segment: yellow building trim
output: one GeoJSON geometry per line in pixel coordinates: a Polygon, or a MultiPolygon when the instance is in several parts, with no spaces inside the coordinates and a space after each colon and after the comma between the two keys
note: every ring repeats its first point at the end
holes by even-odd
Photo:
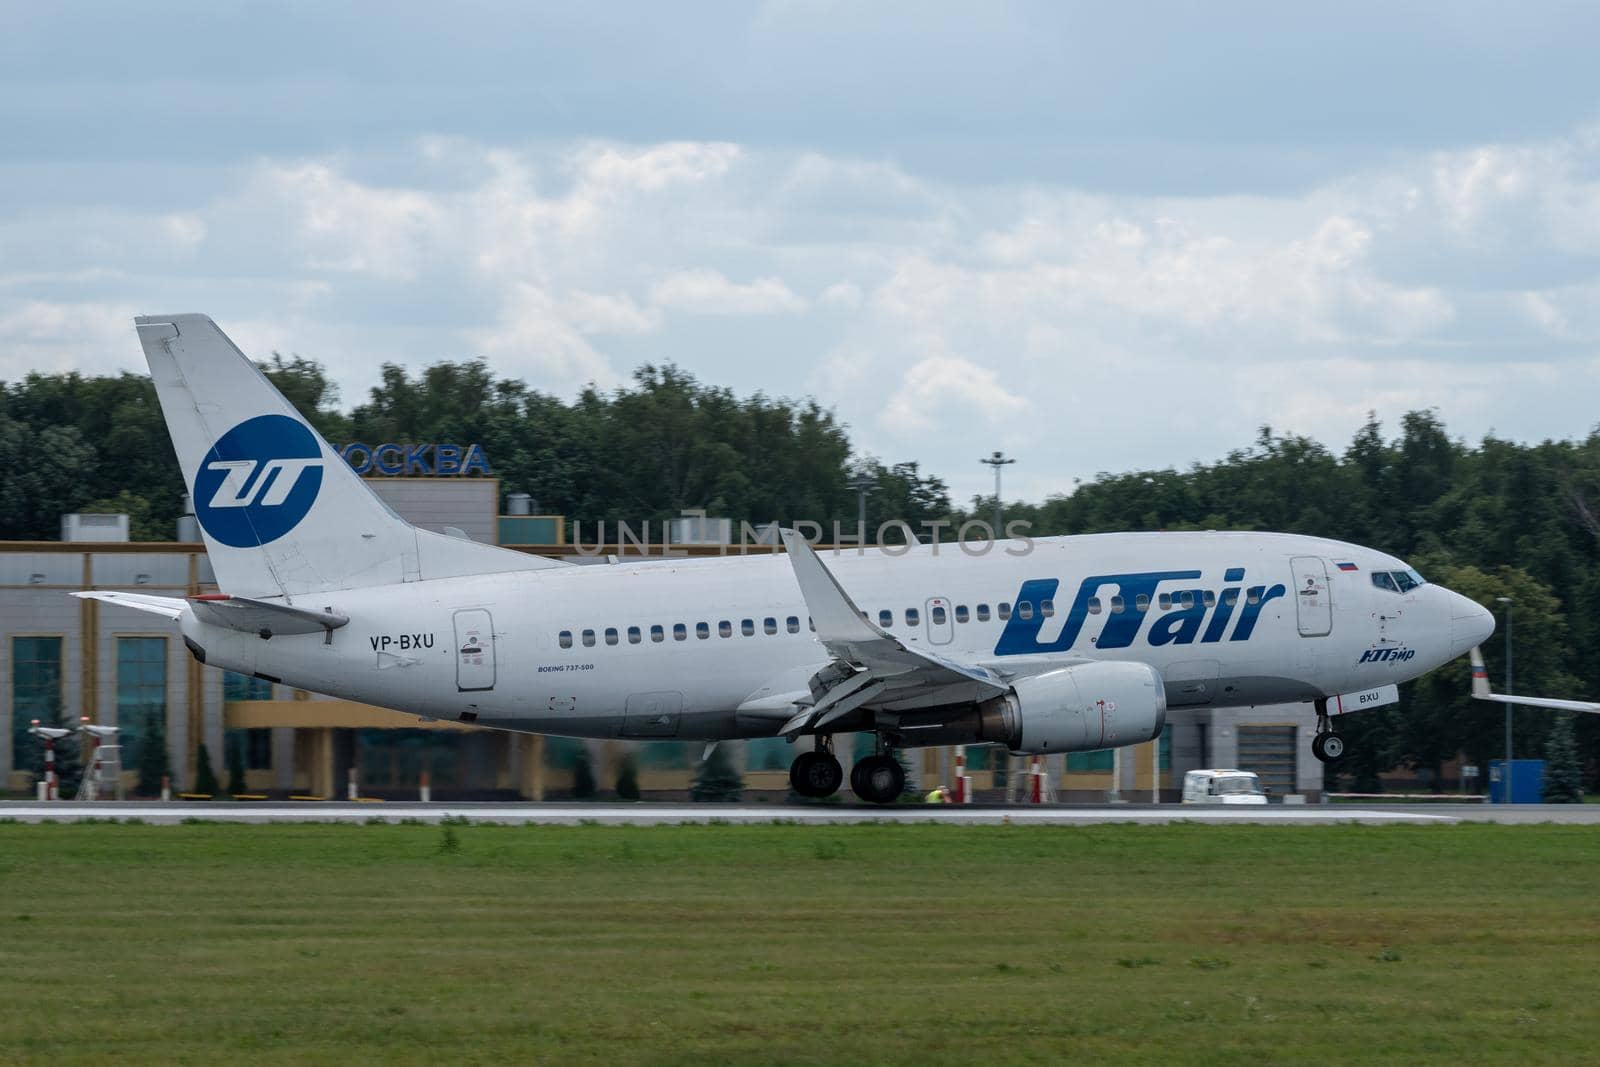
{"type": "Polygon", "coordinates": [[[413,715],[347,700],[292,700],[227,701],[224,706],[225,729],[277,728],[362,728],[472,730],[479,728],[455,722],[420,719],[413,715]]]}

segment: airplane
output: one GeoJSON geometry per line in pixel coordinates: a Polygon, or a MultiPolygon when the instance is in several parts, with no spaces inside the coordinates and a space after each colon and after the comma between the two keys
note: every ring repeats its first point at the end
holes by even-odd
{"type": "Polygon", "coordinates": [[[1477,646],[1470,649],[1470,661],[1472,676],[1472,695],[1475,699],[1499,703],[1577,712],[1600,713],[1600,702],[1593,702],[1499,694],[1492,692],[1481,651],[1477,646]]]}
{"type": "Polygon", "coordinates": [[[148,315],[134,320],[220,591],[182,599],[98,590],[73,594],[118,603],[178,621],[186,646],[200,663],[424,717],[504,730],[588,738],[811,739],[791,765],[791,784],[802,797],[831,796],[843,783],[833,735],[862,731],[875,735],[875,753],[853,764],[851,790],[868,803],[894,802],[905,784],[896,749],[963,743],[1045,754],[1131,746],[1160,736],[1169,706],[1313,702],[1318,718],[1313,755],[1328,762],[1345,753],[1330,718],[1350,707],[1394,700],[1394,686],[1452,660],[1493,633],[1492,614],[1380,551],[1318,537],[1252,532],[1127,533],[831,551],[826,560],[792,529],[782,531],[785,554],[574,565],[416,528],[394,514],[208,316],[148,315]]]}

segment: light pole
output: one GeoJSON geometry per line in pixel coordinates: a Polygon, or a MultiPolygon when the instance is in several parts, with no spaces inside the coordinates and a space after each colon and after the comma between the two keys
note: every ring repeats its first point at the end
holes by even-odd
{"type": "Polygon", "coordinates": [[[865,467],[861,467],[849,485],[858,492],[858,526],[859,544],[866,544],[866,504],[867,496],[877,487],[877,479],[872,476],[865,467]]]}
{"type": "MultiPolygon", "coordinates": [[[[1504,719],[1505,741],[1505,767],[1503,777],[1503,803],[1512,803],[1513,714],[1514,706],[1508,703],[1505,708],[1504,719]]],[[[1495,598],[1505,606],[1506,618],[1505,649],[1506,693],[1514,693],[1513,676],[1513,653],[1512,636],[1514,612],[1514,598],[1503,596],[1495,598]]]]}
{"type": "Polygon", "coordinates": [[[1005,457],[1002,451],[996,450],[990,456],[979,461],[993,468],[995,477],[994,530],[993,538],[999,540],[1003,528],[1003,521],[1001,487],[1001,474],[1003,466],[1015,463],[1015,459],[1005,457]]]}

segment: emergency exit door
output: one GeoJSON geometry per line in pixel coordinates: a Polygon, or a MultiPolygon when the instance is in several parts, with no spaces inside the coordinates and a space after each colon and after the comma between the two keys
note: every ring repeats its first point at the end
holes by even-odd
{"type": "Polygon", "coordinates": [[[1298,626],[1300,635],[1310,637],[1327,635],[1331,632],[1332,608],[1325,562],[1318,557],[1297,557],[1292,560],[1298,626]]]}
{"type": "Polygon", "coordinates": [[[457,682],[461,692],[489,690],[494,688],[496,675],[494,639],[490,613],[482,608],[456,611],[454,617],[457,682]]]}
{"type": "Polygon", "coordinates": [[[945,598],[935,597],[926,600],[925,604],[927,635],[930,643],[940,645],[949,643],[953,637],[953,626],[950,603],[945,598]]]}

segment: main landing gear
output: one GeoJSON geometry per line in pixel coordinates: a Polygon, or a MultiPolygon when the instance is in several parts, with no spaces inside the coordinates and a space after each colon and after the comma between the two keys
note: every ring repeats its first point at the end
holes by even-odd
{"type": "MultiPolygon", "coordinates": [[[[840,762],[832,753],[832,737],[819,735],[814,750],[797,755],[790,767],[790,781],[795,793],[805,798],[818,799],[833,795],[842,784],[843,774],[840,762]]],[[[906,778],[904,769],[890,753],[878,753],[856,761],[850,775],[851,790],[861,799],[869,803],[888,804],[895,802],[904,790],[906,778]]]]}
{"type": "Polygon", "coordinates": [[[818,735],[814,750],[802,753],[792,762],[790,770],[791,786],[798,795],[808,798],[818,799],[829,796],[836,792],[842,783],[843,775],[841,764],[831,751],[831,738],[818,735]]]}
{"type": "Polygon", "coordinates": [[[1315,708],[1317,715],[1317,728],[1312,743],[1312,753],[1322,763],[1333,763],[1341,759],[1345,753],[1345,743],[1339,735],[1333,732],[1327,710],[1327,698],[1320,698],[1315,701],[1315,708]]]}

